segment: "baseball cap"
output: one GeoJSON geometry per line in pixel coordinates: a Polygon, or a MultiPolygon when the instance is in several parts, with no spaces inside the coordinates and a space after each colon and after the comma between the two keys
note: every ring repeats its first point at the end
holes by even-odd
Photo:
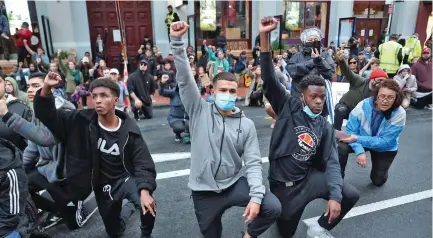
{"type": "Polygon", "coordinates": [[[426,53],[431,53],[431,49],[426,47],[427,48],[424,48],[422,52],[423,54],[426,53]]]}
{"type": "Polygon", "coordinates": [[[85,63],[89,63],[89,58],[87,57],[83,57],[82,62],[85,63]]]}
{"type": "Polygon", "coordinates": [[[167,54],[169,55],[173,55],[173,53],[171,51],[167,54]]]}
{"type": "Polygon", "coordinates": [[[110,74],[119,74],[119,73],[118,69],[114,68],[111,68],[110,70],[110,74]]]}
{"type": "Polygon", "coordinates": [[[369,80],[371,80],[377,78],[388,78],[388,76],[386,72],[381,69],[376,69],[371,72],[369,80]]]}
{"type": "Polygon", "coordinates": [[[141,63],[143,63],[147,65],[148,63],[149,62],[145,59],[141,59],[140,62],[141,63]]]}
{"type": "Polygon", "coordinates": [[[248,52],[245,51],[242,51],[241,54],[244,55],[248,52]]]}

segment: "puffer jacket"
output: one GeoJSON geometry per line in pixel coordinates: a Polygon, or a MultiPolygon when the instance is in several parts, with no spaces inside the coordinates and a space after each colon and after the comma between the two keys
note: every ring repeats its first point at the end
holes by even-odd
{"type": "Polygon", "coordinates": [[[179,87],[178,89],[177,85],[175,89],[165,89],[163,85],[159,85],[159,94],[162,96],[170,98],[170,109],[169,113],[167,117],[168,123],[171,124],[174,122],[181,120],[188,120],[189,118],[186,112],[183,104],[181,100],[179,92],[179,87]]]}

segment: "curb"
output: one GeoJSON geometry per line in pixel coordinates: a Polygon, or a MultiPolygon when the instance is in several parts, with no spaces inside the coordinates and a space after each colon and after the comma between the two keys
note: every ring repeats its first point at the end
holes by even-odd
{"type": "MultiPolygon", "coordinates": [[[[168,103],[166,104],[155,104],[154,103],[153,108],[169,108],[170,106],[170,104],[168,103]]],[[[245,100],[245,96],[240,96],[242,97],[238,97],[236,101],[238,102],[241,101],[245,100]]]]}

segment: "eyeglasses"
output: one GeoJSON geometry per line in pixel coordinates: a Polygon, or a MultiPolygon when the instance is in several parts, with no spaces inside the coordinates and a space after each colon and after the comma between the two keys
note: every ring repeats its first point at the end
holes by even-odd
{"type": "Polygon", "coordinates": [[[389,102],[392,101],[394,101],[396,97],[392,95],[388,95],[380,94],[379,93],[378,98],[383,101],[385,100],[389,102]]]}
{"type": "Polygon", "coordinates": [[[428,52],[423,52],[423,56],[425,54],[431,54],[428,52]]]}
{"type": "Polygon", "coordinates": [[[141,66],[147,66],[147,64],[145,63],[140,63],[141,66]]]}
{"type": "Polygon", "coordinates": [[[110,73],[110,75],[117,75],[117,73],[110,73]]]}
{"type": "Polygon", "coordinates": [[[348,63],[352,64],[357,64],[357,62],[356,62],[351,61],[351,62],[348,63]]]}

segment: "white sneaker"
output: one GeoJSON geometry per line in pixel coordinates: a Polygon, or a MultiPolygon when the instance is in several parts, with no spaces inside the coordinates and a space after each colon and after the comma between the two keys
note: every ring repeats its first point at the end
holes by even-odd
{"type": "Polygon", "coordinates": [[[322,227],[316,222],[312,223],[314,224],[309,225],[309,228],[307,232],[307,238],[334,238],[329,232],[329,231],[322,227]]]}

